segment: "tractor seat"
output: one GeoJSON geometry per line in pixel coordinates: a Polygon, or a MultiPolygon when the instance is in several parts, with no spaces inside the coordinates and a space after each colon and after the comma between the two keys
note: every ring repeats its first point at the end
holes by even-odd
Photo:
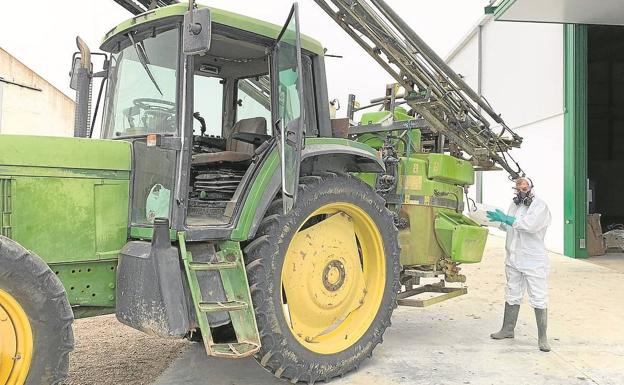
{"type": "Polygon", "coordinates": [[[266,134],[267,130],[267,123],[265,118],[257,117],[256,118],[242,119],[233,126],[231,132],[226,141],[226,151],[210,153],[202,153],[193,155],[191,165],[204,165],[222,162],[241,162],[250,160],[254,153],[256,146],[231,138],[232,134],[237,133],[243,133],[266,134]]]}

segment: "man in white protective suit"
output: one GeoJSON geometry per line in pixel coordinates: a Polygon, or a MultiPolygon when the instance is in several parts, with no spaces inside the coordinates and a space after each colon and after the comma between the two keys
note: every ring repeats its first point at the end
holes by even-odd
{"type": "Polygon", "coordinates": [[[491,334],[491,338],[496,339],[514,338],[514,332],[521,302],[526,288],[528,293],[531,305],[534,309],[537,323],[539,349],[546,352],[550,351],[547,335],[547,318],[548,292],[547,281],[549,269],[548,253],[545,246],[544,239],[547,229],[551,222],[551,214],[545,202],[533,193],[533,185],[530,179],[522,177],[517,179],[515,188],[516,192],[507,214],[499,210],[487,212],[488,218],[492,221],[501,223],[500,228],[507,232],[506,241],[506,258],[505,262],[507,283],[506,285],[505,306],[503,325],[499,332],[491,334]]]}

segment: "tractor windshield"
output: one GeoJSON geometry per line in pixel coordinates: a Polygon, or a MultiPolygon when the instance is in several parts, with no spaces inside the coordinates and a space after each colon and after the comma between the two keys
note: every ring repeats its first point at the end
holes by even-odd
{"type": "Polygon", "coordinates": [[[128,45],[118,53],[113,55],[110,75],[104,134],[104,138],[114,138],[145,135],[150,133],[173,134],[177,133],[177,89],[179,49],[179,35],[177,27],[161,33],[153,37],[147,37],[141,40],[140,36],[132,35],[128,36],[128,45]]]}

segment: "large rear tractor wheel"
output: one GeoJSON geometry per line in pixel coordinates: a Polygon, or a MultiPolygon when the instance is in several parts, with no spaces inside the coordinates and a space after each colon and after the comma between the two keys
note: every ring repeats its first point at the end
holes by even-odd
{"type": "Polygon", "coordinates": [[[383,333],[390,324],[390,317],[396,305],[400,267],[397,233],[391,213],[387,209],[383,200],[367,185],[352,176],[328,173],[321,176],[302,177],[296,205],[288,214],[282,215],[281,200],[274,202],[260,226],[256,238],[245,249],[247,270],[262,346],[256,357],[260,364],[276,376],[310,383],[342,375],[356,368],[382,340],[383,333]]]}
{"type": "Polygon", "coordinates": [[[73,347],[73,335],[72,331],[73,313],[68,302],[65,291],[59,279],[41,259],[6,237],[0,236],[0,385],[45,385],[58,384],[67,377],[68,365],[68,356],[73,347]]]}

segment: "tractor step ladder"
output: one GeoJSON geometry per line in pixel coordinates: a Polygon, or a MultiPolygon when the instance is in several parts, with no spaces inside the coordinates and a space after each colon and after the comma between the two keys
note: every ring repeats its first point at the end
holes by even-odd
{"type": "Polygon", "coordinates": [[[221,244],[221,250],[216,253],[217,262],[195,262],[191,253],[187,251],[184,232],[179,232],[178,237],[181,254],[188,280],[192,298],[207,354],[212,356],[232,358],[240,358],[252,356],[260,349],[260,340],[250,295],[248,282],[240,248],[237,242],[226,241],[221,244]],[[211,302],[202,300],[200,283],[196,273],[200,271],[219,271],[227,300],[211,302]],[[214,343],[208,317],[209,313],[228,312],[238,341],[230,343],[214,343]]]}

